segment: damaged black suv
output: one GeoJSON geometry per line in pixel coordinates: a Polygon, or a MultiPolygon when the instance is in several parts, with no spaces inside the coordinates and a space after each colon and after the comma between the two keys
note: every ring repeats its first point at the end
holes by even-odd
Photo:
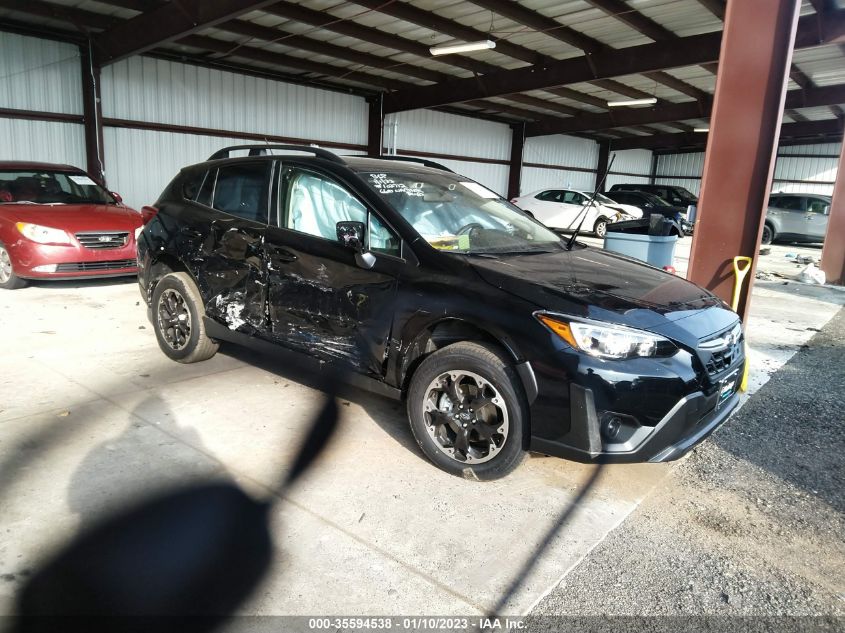
{"type": "Polygon", "coordinates": [[[610,462],[667,461],[683,455],[724,421],[738,401],[737,390],[745,361],[742,329],[737,315],[715,296],[685,280],[626,257],[565,240],[480,184],[428,161],[397,158],[340,157],[320,148],[292,146],[237,146],[216,152],[207,162],[184,168],[162,193],[138,241],[139,282],[161,350],[177,362],[195,362],[214,356],[221,340],[298,353],[304,364],[314,359],[345,371],[349,380],[406,402],[409,422],[423,452],[446,472],[483,479],[499,478],[517,465],[526,450],[582,461],[610,462]]]}

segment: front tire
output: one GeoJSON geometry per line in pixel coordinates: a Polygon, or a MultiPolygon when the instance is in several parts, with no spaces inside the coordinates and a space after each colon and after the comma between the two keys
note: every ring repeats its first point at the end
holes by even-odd
{"type": "Polygon", "coordinates": [[[448,473],[469,479],[490,480],[501,478],[517,467],[524,457],[523,445],[528,417],[526,400],[518,376],[498,349],[490,345],[473,342],[459,342],[438,350],[425,359],[413,374],[408,392],[407,405],[411,429],[423,453],[436,465],[448,473]]]}
{"type": "Polygon", "coordinates": [[[606,236],[608,221],[604,218],[599,218],[595,223],[593,232],[597,237],[602,238],[606,236]]]}
{"type": "Polygon", "coordinates": [[[771,244],[774,239],[774,230],[769,224],[765,224],[763,230],[761,240],[761,244],[766,245],[771,244]]]}
{"type": "Polygon", "coordinates": [[[200,293],[191,277],[183,272],[169,273],[161,279],[155,287],[152,299],[153,328],[160,348],[171,359],[181,363],[192,363],[210,359],[217,351],[220,345],[206,334],[203,319],[205,312],[204,306],[200,293]]]}
{"type": "Polygon", "coordinates": [[[26,286],[28,282],[15,275],[11,259],[11,256],[4,246],[0,245],[0,288],[7,289],[18,289],[26,286]]]}

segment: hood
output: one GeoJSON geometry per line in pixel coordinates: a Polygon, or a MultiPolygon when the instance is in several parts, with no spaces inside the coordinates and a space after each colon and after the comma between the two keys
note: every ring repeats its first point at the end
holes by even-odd
{"type": "Polygon", "coordinates": [[[78,204],[58,205],[4,204],[0,206],[0,213],[12,223],[19,222],[26,222],[65,230],[71,233],[83,231],[133,230],[142,224],[141,214],[136,211],[123,205],[78,204]]]}
{"type": "Polygon", "coordinates": [[[631,205],[616,203],[603,203],[602,206],[606,208],[621,212],[633,218],[641,218],[643,215],[643,211],[638,207],[631,205]]]}
{"type": "MultiPolygon", "coordinates": [[[[735,314],[723,308],[722,301],[707,291],[679,277],[649,266],[637,260],[604,250],[578,246],[571,251],[505,256],[495,258],[471,257],[472,266],[485,281],[542,309],[636,327],[651,329],[700,314],[702,310],[715,307],[729,314],[725,319],[737,320],[735,314]]],[[[712,331],[724,326],[719,318],[712,331]]],[[[711,333],[702,331],[699,336],[711,333]]]]}

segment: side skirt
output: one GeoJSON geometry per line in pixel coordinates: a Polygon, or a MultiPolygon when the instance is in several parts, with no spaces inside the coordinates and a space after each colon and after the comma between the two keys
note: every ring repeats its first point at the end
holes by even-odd
{"type": "MultiPolygon", "coordinates": [[[[274,358],[278,360],[289,359],[292,367],[310,372],[316,375],[326,375],[327,363],[306,354],[256,337],[234,331],[206,316],[203,320],[207,335],[214,339],[238,344],[274,358]]],[[[336,379],[353,386],[370,391],[395,400],[402,400],[402,391],[383,382],[361,374],[341,368],[331,367],[332,379],[336,379]]]]}

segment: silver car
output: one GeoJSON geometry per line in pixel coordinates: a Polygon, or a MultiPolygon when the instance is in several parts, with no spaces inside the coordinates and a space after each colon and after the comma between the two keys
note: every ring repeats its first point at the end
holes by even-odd
{"type": "Polygon", "coordinates": [[[762,244],[768,244],[774,241],[813,242],[823,242],[827,228],[831,204],[831,197],[815,194],[778,193],[770,195],[762,238],[762,244]]]}

